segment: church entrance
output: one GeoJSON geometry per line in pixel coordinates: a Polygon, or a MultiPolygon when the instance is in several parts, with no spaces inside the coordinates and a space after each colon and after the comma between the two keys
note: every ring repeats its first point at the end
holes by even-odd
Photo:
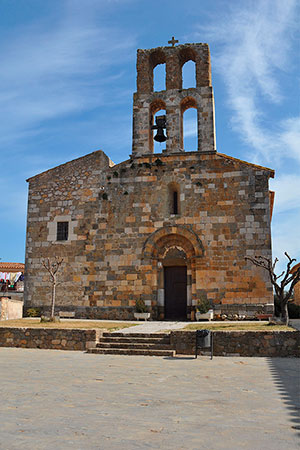
{"type": "Polygon", "coordinates": [[[187,266],[171,266],[169,267],[164,267],[164,277],[165,299],[165,320],[186,320],[187,316],[187,266]]]}

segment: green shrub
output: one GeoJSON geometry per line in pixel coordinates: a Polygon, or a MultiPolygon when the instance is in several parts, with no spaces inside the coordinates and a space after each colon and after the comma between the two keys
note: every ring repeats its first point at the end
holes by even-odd
{"type": "Polygon", "coordinates": [[[135,301],[135,312],[139,313],[143,313],[147,312],[147,308],[144,301],[145,300],[139,299],[135,301]]]}
{"type": "Polygon", "coordinates": [[[199,299],[197,303],[197,311],[203,314],[207,313],[210,308],[211,310],[211,306],[210,303],[208,299],[204,297],[203,297],[199,299]]]}

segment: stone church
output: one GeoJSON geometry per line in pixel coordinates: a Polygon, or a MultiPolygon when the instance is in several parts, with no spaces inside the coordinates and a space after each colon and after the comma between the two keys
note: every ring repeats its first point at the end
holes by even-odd
{"type": "Polygon", "coordinates": [[[169,46],[137,51],[137,90],[133,98],[133,132],[131,157],[120,164],[114,164],[104,152],[100,150],[56,167],[28,179],[29,186],[25,278],[25,308],[37,307],[44,311],[50,308],[50,286],[48,276],[40,261],[44,258],[57,255],[64,258],[56,299],[56,311],[75,311],[76,318],[132,319],[136,300],[143,299],[154,320],[193,320],[197,302],[206,297],[217,313],[264,312],[273,301],[272,288],[264,271],[245,260],[246,256],[262,255],[271,258],[271,237],[270,226],[273,198],[268,185],[269,178],[274,176],[273,170],[216,152],[215,139],[214,102],[212,85],[209,46],[202,43],[187,44],[175,46],[173,38],[169,46]],[[194,151],[185,151],[183,143],[183,114],[189,107],[197,110],[198,146],[194,151]],[[182,66],[191,59],[195,63],[196,88],[182,89],[182,66]],[[153,70],[159,64],[166,64],[166,90],[153,91],[153,70]],[[164,143],[161,153],[154,153],[154,138],[164,143]],[[163,115],[154,116],[161,110],[165,111],[163,115]]]}

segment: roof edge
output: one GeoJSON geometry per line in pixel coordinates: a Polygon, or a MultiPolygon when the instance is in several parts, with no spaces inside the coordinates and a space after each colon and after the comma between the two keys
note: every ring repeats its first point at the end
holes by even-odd
{"type": "Polygon", "coordinates": [[[29,182],[45,174],[57,169],[58,168],[65,166],[76,161],[82,160],[83,159],[94,154],[101,153],[105,155],[108,159],[109,167],[113,167],[115,164],[105,153],[105,152],[101,150],[97,150],[93,152],[92,152],[78,158],[71,160],[59,165],[44,171],[27,179],[26,178],[26,182],[29,182]]]}
{"type": "Polygon", "coordinates": [[[252,163],[233,157],[227,155],[222,153],[217,152],[216,155],[220,156],[233,161],[239,162],[246,165],[269,172],[270,172],[270,177],[273,178],[274,178],[275,174],[275,170],[262,166],[252,163]]]}

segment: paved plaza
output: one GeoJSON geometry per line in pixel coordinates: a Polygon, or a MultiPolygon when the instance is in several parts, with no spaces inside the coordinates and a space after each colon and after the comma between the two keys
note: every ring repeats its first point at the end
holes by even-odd
{"type": "Polygon", "coordinates": [[[200,357],[196,360],[191,357],[166,358],[135,356],[96,355],[77,352],[7,348],[0,348],[0,450],[109,449],[183,449],[278,450],[299,448],[299,360],[291,358],[267,358],[215,357],[212,361],[207,357],[200,357]]]}

